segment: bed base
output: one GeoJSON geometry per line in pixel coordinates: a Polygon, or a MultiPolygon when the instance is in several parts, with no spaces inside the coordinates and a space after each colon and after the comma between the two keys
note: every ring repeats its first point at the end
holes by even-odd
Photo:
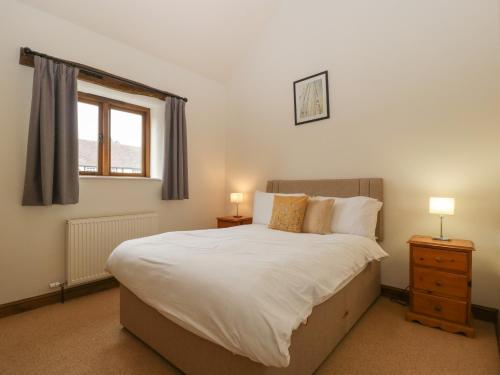
{"type": "Polygon", "coordinates": [[[380,263],[374,260],[358,275],[339,292],[323,303],[315,307],[306,324],[302,324],[293,334],[290,349],[291,362],[287,368],[267,367],[242,356],[234,354],[222,347],[198,336],[177,325],[143,302],[124,286],[120,286],[120,322],[127,330],[147,344],[180,370],[187,374],[202,375],[304,375],[312,374],[321,364],[361,316],[380,294],[380,263]]]}

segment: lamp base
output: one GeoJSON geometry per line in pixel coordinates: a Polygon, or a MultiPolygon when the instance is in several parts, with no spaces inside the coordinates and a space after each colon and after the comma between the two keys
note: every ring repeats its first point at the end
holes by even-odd
{"type": "Polygon", "coordinates": [[[243,216],[241,215],[233,215],[234,218],[240,218],[243,216]]]}
{"type": "Polygon", "coordinates": [[[435,237],[431,238],[434,240],[441,241],[451,241],[451,239],[443,236],[443,222],[444,216],[442,215],[440,215],[440,235],[439,237],[435,237]]]}
{"type": "Polygon", "coordinates": [[[445,241],[451,241],[451,239],[446,237],[433,237],[432,240],[445,241]]]}

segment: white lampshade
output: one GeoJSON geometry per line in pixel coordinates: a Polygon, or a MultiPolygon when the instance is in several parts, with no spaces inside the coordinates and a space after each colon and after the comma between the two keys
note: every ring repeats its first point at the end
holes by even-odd
{"type": "Polygon", "coordinates": [[[433,214],[446,215],[454,215],[455,202],[454,198],[434,197],[430,197],[429,204],[429,213],[433,214]]]}
{"type": "Polygon", "coordinates": [[[243,201],[243,193],[239,193],[237,192],[235,193],[231,193],[230,196],[230,202],[233,203],[242,203],[243,201]]]}

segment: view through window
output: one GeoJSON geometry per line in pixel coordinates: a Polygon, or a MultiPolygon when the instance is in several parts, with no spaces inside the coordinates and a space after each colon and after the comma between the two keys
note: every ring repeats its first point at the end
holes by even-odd
{"type": "Polygon", "coordinates": [[[143,116],[138,114],[122,111],[115,109],[111,109],[110,123],[111,141],[111,172],[118,173],[142,173],[142,132],[143,116]]]}
{"type": "Polygon", "coordinates": [[[99,137],[99,106],[97,105],[82,102],[78,102],[78,125],[79,147],[79,170],[82,172],[87,172],[98,173],[98,159],[99,149],[98,145],[99,137]]]}

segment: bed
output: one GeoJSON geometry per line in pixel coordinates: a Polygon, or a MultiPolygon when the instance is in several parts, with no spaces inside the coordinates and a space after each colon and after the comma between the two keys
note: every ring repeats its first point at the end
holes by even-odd
{"type": "MultiPolygon", "coordinates": [[[[206,244],[207,249],[222,249],[235,238],[246,242],[247,248],[239,249],[243,260],[241,267],[254,257],[253,251],[259,251],[258,246],[252,246],[252,237],[256,244],[267,243],[265,262],[271,264],[274,260],[273,254],[278,254],[287,245],[298,252],[290,262],[297,274],[319,277],[308,269],[300,270],[304,247],[310,244],[311,251],[317,251],[318,256],[326,255],[325,248],[331,241],[339,243],[338,248],[350,246],[365,248],[364,253],[360,250],[359,257],[368,257],[373,240],[337,235],[326,236],[306,234],[298,234],[290,241],[282,234],[257,225],[244,227],[160,235],[138,243],[130,242],[125,246],[133,254],[137,254],[136,248],[139,244],[149,252],[148,262],[153,265],[152,272],[145,273],[134,267],[138,262],[137,255],[111,269],[120,282],[120,323],[129,331],[150,346],[183,372],[191,374],[310,374],[314,372],[377,297],[380,293],[380,268],[379,261],[383,256],[370,255],[370,260],[362,264],[357,260],[357,268],[353,268],[351,277],[340,278],[336,283],[325,284],[323,295],[319,295],[298,323],[293,323],[293,331],[286,341],[277,340],[276,349],[249,345],[260,337],[266,339],[264,345],[270,345],[271,340],[266,338],[266,322],[270,326],[269,331],[273,338],[282,337],[287,327],[287,310],[278,310],[283,322],[275,319],[271,325],[274,310],[262,319],[261,329],[257,317],[254,326],[243,323],[252,319],[253,315],[266,310],[263,304],[253,311],[253,302],[245,304],[245,299],[251,300],[253,295],[267,297],[265,291],[248,293],[248,298],[242,298],[235,293],[234,298],[238,298],[231,316],[222,318],[211,311],[219,308],[210,304],[212,300],[225,302],[217,294],[218,287],[207,290],[209,297],[205,300],[202,294],[196,302],[196,295],[189,293],[197,287],[186,287],[189,283],[179,284],[176,288],[187,288],[181,293],[171,296],[169,291],[150,285],[162,277],[160,273],[166,267],[172,267],[173,273],[168,275],[164,285],[175,285],[174,275],[179,256],[192,257],[190,251],[166,260],[160,257],[156,260],[158,244],[170,243],[173,249],[180,241],[187,250],[196,251],[199,242],[206,244]],[[179,301],[179,294],[185,295],[189,305],[199,305],[211,312],[203,317],[208,326],[200,326],[196,320],[200,313],[191,309],[184,311],[191,314],[183,320],[179,319],[176,308],[184,306],[184,301],[179,301]],[[170,305],[166,306],[157,298],[160,294],[170,296],[170,305]],[[248,350],[242,352],[232,345],[232,338],[248,350]],[[223,319],[235,320],[240,332],[223,319]],[[249,330],[256,326],[256,337],[252,338],[249,330]],[[273,325],[284,325],[283,331],[273,325]],[[283,350],[285,343],[289,350],[283,350]],[[235,314],[241,314],[234,319],[235,314]]],[[[268,182],[266,191],[276,193],[304,193],[311,195],[346,197],[362,195],[383,201],[382,180],[373,178],[361,179],[321,180],[302,180],[298,181],[278,180],[268,182]]],[[[229,253],[222,251],[219,257],[206,257],[206,268],[213,267],[215,274],[222,273],[215,263],[209,263],[213,259],[224,260],[229,253]]],[[[276,268],[277,276],[294,279],[295,272],[284,273],[282,268],[276,268]]],[[[376,232],[378,240],[383,239],[381,210],[376,232]]],[[[284,289],[282,298],[289,298],[292,311],[294,299],[301,299],[301,295],[287,295],[284,289]]],[[[221,277],[208,277],[202,282],[220,282],[221,277]]],[[[232,269],[233,279],[225,275],[236,289],[237,280],[232,269]]],[[[240,274],[243,284],[249,280],[243,269],[240,274]]],[[[346,267],[340,260],[337,272],[341,273],[346,267]]],[[[279,309],[278,303],[271,308],[279,309]]],[[[231,294],[230,290],[226,288],[225,293],[231,294]]],[[[222,314],[228,309],[220,309],[222,314]]],[[[255,297],[258,303],[263,301],[255,297]]]]}

